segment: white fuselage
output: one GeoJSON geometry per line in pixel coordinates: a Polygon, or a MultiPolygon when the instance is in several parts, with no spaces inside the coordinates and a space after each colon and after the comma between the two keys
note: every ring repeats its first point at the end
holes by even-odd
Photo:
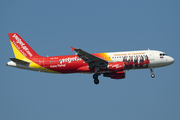
{"type": "Polygon", "coordinates": [[[133,51],[117,52],[113,52],[107,53],[110,57],[112,60],[112,62],[124,61],[123,60],[125,56],[127,59],[130,59],[132,56],[133,62],[135,58],[138,57],[138,63],[140,63],[140,58],[141,56],[144,57],[147,55],[149,60],[149,63],[148,68],[153,68],[166,66],[171,64],[175,61],[174,60],[172,57],[168,56],[163,52],[155,50],[143,50],[139,51],[133,51]]]}

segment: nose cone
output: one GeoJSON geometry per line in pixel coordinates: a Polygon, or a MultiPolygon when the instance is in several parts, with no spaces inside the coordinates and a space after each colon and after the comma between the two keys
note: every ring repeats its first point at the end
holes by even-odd
{"type": "Polygon", "coordinates": [[[169,64],[173,64],[174,62],[174,58],[170,57],[169,58],[168,60],[169,64]]]}

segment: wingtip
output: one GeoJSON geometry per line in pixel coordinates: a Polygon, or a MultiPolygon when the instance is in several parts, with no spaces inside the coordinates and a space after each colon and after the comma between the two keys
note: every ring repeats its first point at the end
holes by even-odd
{"type": "Polygon", "coordinates": [[[71,46],[73,52],[75,49],[77,49],[71,46]]]}

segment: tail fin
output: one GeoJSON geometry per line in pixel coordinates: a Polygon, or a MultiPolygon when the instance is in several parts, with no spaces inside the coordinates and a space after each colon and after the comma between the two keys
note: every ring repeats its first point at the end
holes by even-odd
{"type": "Polygon", "coordinates": [[[10,40],[14,53],[14,54],[17,59],[22,59],[36,56],[40,56],[24,41],[17,33],[8,33],[10,40]]]}

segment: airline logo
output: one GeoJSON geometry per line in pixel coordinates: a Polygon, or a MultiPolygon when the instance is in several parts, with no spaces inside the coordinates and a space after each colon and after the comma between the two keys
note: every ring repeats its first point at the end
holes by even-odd
{"type": "Polygon", "coordinates": [[[118,64],[114,64],[116,65],[112,65],[112,68],[116,67],[115,68],[117,69],[122,67],[122,65],[118,64]]]}
{"type": "Polygon", "coordinates": [[[25,43],[23,42],[21,38],[18,38],[20,37],[16,34],[15,34],[11,37],[15,39],[12,39],[13,44],[14,44],[19,51],[26,57],[32,57],[33,55],[32,54],[25,43]]]}
{"type": "Polygon", "coordinates": [[[61,64],[64,62],[72,63],[71,62],[71,61],[75,61],[79,60],[78,57],[71,57],[73,58],[69,57],[68,58],[60,59],[59,60],[61,64]]]}

